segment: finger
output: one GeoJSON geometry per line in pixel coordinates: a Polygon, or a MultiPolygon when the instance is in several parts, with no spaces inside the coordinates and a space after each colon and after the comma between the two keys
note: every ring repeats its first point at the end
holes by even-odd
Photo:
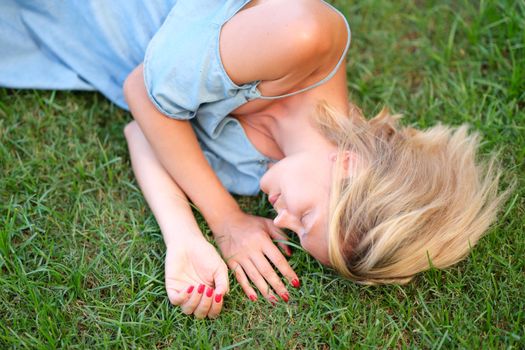
{"type": "Polygon", "coordinates": [[[214,294],[212,298],[213,299],[212,304],[210,308],[208,313],[208,317],[212,319],[216,318],[219,314],[222,308],[223,302],[223,295],[221,294],[214,294]]]}
{"type": "Polygon", "coordinates": [[[168,288],[166,289],[168,297],[169,300],[172,305],[180,305],[187,301],[191,294],[194,289],[194,285],[191,285],[184,289],[184,288],[180,291],[178,291],[172,288],[168,288]]]}
{"type": "Polygon", "coordinates": [[[289,241],[289,237],[279,228],[274,225],[272,221],[268,222],[267,223],[269,227],[268,231],[270,236],[275,240],[278,240],[277,244],[283,251],[287,256],[291,256],[292,255],[292,251],[290,247],[287,243],[289,241]],[[286,242],[281,242],[284,241],[286,242]]]}
{"type": "Polygon", "coordinates": [[[222,309],[223,301],[223,297],[229,290],[228,272],[225,266],[224,268],[218,268],[214,276],[215,291],[212,297],[212,303],[208,312],[208,317],[213,319],[217,317],[222,309]]]}
{"type": "Polygon", "coordinates": [[[252,282],[266,299],[274,305],[277,301],[276,297],[273,294],[273,292],[261,273],[250,259],[242,262],[242,266],[244,271],[245,271],[249,278],[252,282]]]}
{"type": "Polygon", "coordinates": [[[208,314],[209,311],[212,304],[213,299],[212,298],[214,294],[214,290],[213,288],[208,286],[203,293],[202,297],[199,303],[193,312],[196,318],[201,318],[199,319],[205,318],[208,314]]]}
{"type": "Polygon", "coordinates": [[[288,281],[292,285],[297,288],[299,283],[299,278],[293,270],[286,259],[281,253],[275,246],[267,245],[269,246],[264,247],[263,252],[266,256],[279,271],[288,281]]]}
{"type": "MultiPolygon", "coordinates": [[[[262,256],[259,255],[251,258],[252,261],[257,269],[264,278],[271,286],[276,293],[287,303],[289,299],[289,294],[284,284],[281,279],[277,274],[264,255],[262,256]]],[[[277,250],[279,250],[274,246],[272,247],[277,250]]],[[[282,254],[278,253],[282,256],[282,254]]]]}
{"type": "Polygon", "coordinates": [[[293,256],[292,255],[292,251],[289,245],[288,245],[284,243],[278,243],[280,248],[283,250],[284,254],[285,254],[289,257],[293,256]]]}
{"type": "Polygon", "coordinates": [[[239,264],[235,262],[235,267],[230,267],[234,273],[237,280],[244,292],[252,302],[256,301],[257,299],[257,293],[252,287],[245,273],[240,264],[239,264]]]}
{"type": "Polygon", "coordinates": [[[215,294],[219,294],[224,295],[228,293],[229,291],[228,271],[225,265],[222,265],[222,267],[219,267],[215,272],[214,276],[214,280],[215,294]]]}
{"type": "Polygon", "coordinates": [[[199,304],[202,298],[204,292],[205,286],[204,284],[200,284],[199,286],[193,289],[190,296],[186,302],[182,304],[181,303],[181,308],[182,312],[188,315],[192,314],[195,310],[196,308],[199,304]]]}

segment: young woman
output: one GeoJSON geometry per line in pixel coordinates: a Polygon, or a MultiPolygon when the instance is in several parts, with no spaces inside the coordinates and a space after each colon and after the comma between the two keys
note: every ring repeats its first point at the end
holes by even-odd
{"type": "Polygon", "coordinates": [[[300,287],[299,279],[272,240],[276,239],[283,250],[289,254],[282,228],[297,233],[304,249],[325,265],[360,283],[406,283],[418,272],[434,267],[447,267],[464,257],[493,220],[501,198],[497,193],[498,172],[490,164],[487,169],[475,162],[478,137],[467,135],[465,126],[455,130],[441,126],[424,131],[396,127],[396,117],[384,112],[367,122],[358,109],[349,104],[344,60],[351,39],[347,20],[328,3],[318,0],[230,0],[220,1],[190,0],[142,2],[66,1],[59,6],[42,1],[9,1],[0,6],[11,26],[1,25],[1,45],[19,54],[17,60],[0,60],[0,84],[12,87],[73,88],[95,88],[132,113],[135,120],[125,130],[135,175],[161,228],[167,248],[165,268],[167,294],[171,302],[197,317],[217,317],[222,307],[224,293],[228,292],[227,266],[232,270],[247,296],[256,301],[258,292],[271,303],[290,298],[286,285],[300,287]],[[254,196],[261,188],[278,214],[274,220],[244,214],[229,192],[254,196]],[[207,221],[222,255],[205,239],[191,211],[190,200],[198,208],[207,221]],[[44,62],[48,68],[44,72],[37,69],[44,62]],[[125,103],[120,86],[126,76],[124,87],[125,103]],[[22,62],[27,68],[17,77],[22,62]]]}

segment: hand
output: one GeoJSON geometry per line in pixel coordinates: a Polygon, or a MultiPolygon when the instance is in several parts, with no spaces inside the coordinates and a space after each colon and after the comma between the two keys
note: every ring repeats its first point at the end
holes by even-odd
{"type": "Polygon", "coordinates": [[[208,318],[216,318],[222,309],[224,295],[229,291],[227,267],[214,247],[202,237],[192,236],[183,242],[171,243],[167,248],[165,263],[165,284],[169,300],[172,304],[180,306],[184,314],[193,314],[198,318],[210,317],[208,318]]]}
{"type": "MultiPolygon", "coordinates": [[[[284,233],[274,225],[272,220],[260,217],[249,215],[240,211],[231,215],[223,222],[219,228],[214,228],[214,235],[222,253],[223,258],[234,272],[237,279],[246,294],[254,302],[258,296],[248,281],[248,277],[267,300],[273,304],[277,301],[274,292],[288,303],[289,294],[281,279],[274,270],[269,261],[274,265],[289,282],[296,287],[300,286],[298,278],[280,251],[271,239],[288,240],[284,233]]],[[[290,248],[284,244],[280,244],[286,252],[290,255],[290,248]]]]}

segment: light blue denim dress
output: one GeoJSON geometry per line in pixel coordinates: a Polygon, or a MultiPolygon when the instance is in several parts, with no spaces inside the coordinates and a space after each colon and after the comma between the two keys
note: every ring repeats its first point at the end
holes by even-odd
{"type": "Polygon", "coordinates": [[[259,191],[259,181],[272,160],[261,154],[248,139],[239,121],[228,115],[236,108],[253,99],[277,99],[300,93],[324,83],[333,76],[344,59],[350,43],[350,31],[347,21],[348,38],[346,48],[337,65],[329,75],[314,85],[290,94],[269,97],[261,95],[257,88],[259,80],[238,87],[226,74],[219,53],[219,37],[222,26],[250,1],[248,0],[0,0],[0,86],[19,88],[98,90],[120,107],[127,109],[122,92],[123,81],[133,68],[143,61],[145,83],[150,99],[161,112],[171,118],[190,120],[206,158],[223,184],[230,192],[243,195],[256,195],[259,191]]]}

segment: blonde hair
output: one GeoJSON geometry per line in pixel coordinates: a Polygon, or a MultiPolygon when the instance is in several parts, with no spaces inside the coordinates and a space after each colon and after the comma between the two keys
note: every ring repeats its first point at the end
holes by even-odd
{"type": "Polygon", "coordinates": [[[392,115],[385,109],[368,122],[357,107],[350,105],[350,116],[343,116],[325,103],[320,103],[315,116],[315,122],[325,136],[339,146],[338,169],[332,188],[329,225],[329,256],[333,267],[344,276],[362,284],[405,284],[417,274],[432,267],[444,268],[456,263],[465,257],[494,220],[505,194],[498,194],[498,182],[501,175],[493,156],[486,162],[478,162],[476,153],[479,145],[479,137],[477,133],[468,134],[466,125],[453,128],[439,124],[431,128],[420,131],[410,127],[398,127],[399,115],[392,115]],[[357,155],[357,171],[347,174],[349,170],[345,160],[349,153],[357,155]]]}

